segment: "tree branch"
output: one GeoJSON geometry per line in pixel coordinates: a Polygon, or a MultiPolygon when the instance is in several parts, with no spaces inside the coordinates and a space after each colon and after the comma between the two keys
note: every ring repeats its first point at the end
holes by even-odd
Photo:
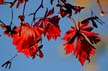
{"type": "Polygon", "coordinates": [[[33,19],[31,23],[32,26],[33,22],[35,23],[36,15],[36,13],[40,10],[38,9],[43,8],[43,0],[41,0],[41,4],[39,6],[35,11],[34,13],[28,14],[30,15],[28,16],[33,15],[33,19]]]}

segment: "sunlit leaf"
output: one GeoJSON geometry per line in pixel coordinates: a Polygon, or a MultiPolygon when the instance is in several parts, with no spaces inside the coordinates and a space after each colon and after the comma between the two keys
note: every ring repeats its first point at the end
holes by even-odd
{"type": "MultiPolygon", "coordinates": [[[[13,36],[13,43],[16,47],[17,51],[20,53],[24,53],[24,55],[26,55],[27,57],[31,56],[29,57],[35,58],[35,56],[37,52],[38,48],[38,43],[37,42],[40,38],[41,40],[41,30],[38,29],[40,28],[35,28],[35,29],[27,23],[24,23],[23,25],[22,23],[21,34],[20,36],[18,32],[17,34],[13,36]]],[[[20,26],[15,29],[17,30],[15,31],[20,32],[20,26]]]]}
{"type": "Polygon", "coordinates": [[[76,57],[80,61],[81,65],[85,65],[84,64],[87,59],[90,63],[90,55],[94,55],[95,53],[95,48],[93,44],[95,44],[99,42],[100,40],[100,38],[98,34],[94,32],[91,32],[93,28],[87,24],[82,24],[79,22],[77,26],[79,28],[73,27],[71,28],[73,29],[68,30],[62,39],[66,41],[64,44],[66,52],[66,54],[69,54],[73,52],[76,57]]]}
{"type": "Polygon", "coordinates": [[[47,35],[48,40],[52,39],[50,38],[55,39],[60,36],[61,30],[60,32],[59,23],[60,18],[58,16],[48,17],[51,16],[54,12],[54,7],[53,9],[48,11],[48,8],[46,11],[45,16],[37,21],[34,25],[34,27],[40,27],[44,29],[44,32],[43,32],[46,37],[47,35]]]}

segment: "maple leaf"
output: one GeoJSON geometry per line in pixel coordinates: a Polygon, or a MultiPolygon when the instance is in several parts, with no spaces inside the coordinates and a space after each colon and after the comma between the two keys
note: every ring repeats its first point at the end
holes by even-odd
{"type": "Polygon", "coordinates": [[[48,40],[52,39],[50,38],[55,39],[59,36],[60,36],[60,32],[61,32],[59,28],[59,25],[58,25],[60,18],[58,16],[48,17],[51,16],[54,12],[54,7],[52,10],[48,11],[48,9],[47,9],[45,14],[43,18],[42,18],[34,24],[34,27],[42,27],[44,30],[44,32],[43,32],[46,37],[47,35],[48,40]]]}
{"type": "Polygon", "coordinates": [[[99,42],[100,40],[99,34],[95,33],[96,32],[91,32],[93,28],[92,27],[87,24],[89,23],[83,24],[82,24],[79,22],[77,26],[78,27],[72,27],[72,29],[68,30],[62,39],[66,41],[64,44],[65,48],[66,54],[69,54],[73,52],[74,54],[79,60],[82,65],[84,65],[84,63],[87,59],[90,63],[90,55],[93,55],[95,52],[95,48],[93,44],[95,44],[99,42]]]}
{"type": "Polygon", "coordinates": [[[60,9],[60,13],[59,13],[61,17],[65,17],[67,14],[69,18],[70,17],[72,16],[72,10],[75,11],[75,15],[76,14],[81,11],[81,10],[85,8],[85,7],[76,6],[70,5],[72,4],[66,3],[64,0],[63,4],[57,4],[57,7],[61,8],[60,9]]]}
{"type": "Polygon", "coordinates": [[[29,56],[33,58],[35,58],[35,56],[38,51],[36,50],[40,50],[38,46],[38,42],[41,38],[42,29],[38,27],[39,28],[34,28],[27,23],[23,23],[22,26],[17,27],[16,30],[16,31],[20,33],[18,33],[12,37],[13,39],[13,43],[16,47],[17,51],[20,53],[25,53],[23,54],[27,56],[25,57],[29,57],[29,56]],[[18,35],[21,33],[21,35],[22,36],[18,35]],[[20,27],[21,28],[21,32],[20,31],[20,27]]]}

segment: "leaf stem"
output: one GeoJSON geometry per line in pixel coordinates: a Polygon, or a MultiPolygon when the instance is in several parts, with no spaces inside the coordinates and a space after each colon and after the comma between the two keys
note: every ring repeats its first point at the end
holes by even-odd
{"type": "Polygon", "coordinates": [[[19,55],[17,54],[16,54],[10,59],[8,60],[11,61],[19,55]]]}
{"type": "Polygon", "coordinates": [[[24,16],[26,5],[26,1],[24,4],[23,11],[22,15],[24,16]]]}
{"type": "Polygon", "coordinates": [[[74,23],[74,25],[76,29],[77,30],[78,30],[76,22],[73,18],[69,17],[68,18],[69,20],[74,23]]]}
{"type": "Polygon", "coordinates": [[[12,14],[11,18],[10,25],[11,27],[13,20],[13,9],[11,7],[11,16],[12,14]]]}
{"type": "Polygon", "coordinates": [[[0,20],[0,23],[4,24],[4,22],[0,20]]]}

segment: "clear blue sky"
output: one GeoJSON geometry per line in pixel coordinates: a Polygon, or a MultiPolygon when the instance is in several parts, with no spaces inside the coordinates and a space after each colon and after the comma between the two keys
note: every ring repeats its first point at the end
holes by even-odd
{"type": "MultiPolygon", "coordinates": [[[[71,25],[67,20],[66,18],[65,18],[60,21],[60,25],[61,27],[62,33],[61,37],[56,40],[57,41],[53,40],[49,41],[44,38],[43,43],[44,44],[44,48],[42,50],[44,54],[44,58],[43,59],[39,59],[38,57],[33,60],[31,58],[27,58],[22,54],[21,54],[14,59],[11,69],[11,71],[82,71],[84,69],[76,58],[72,55],[70,55],[66,56],[64,51],[63,50],[63,45],[62,47],[63,41],[60,40],[63,36],[68,28],[70,28],[70,24],[71,25]]],[[[15,46],[12,45],[12,39],[8,38],[7,36],[4,36],[0,37],[0,65],[4,63],[7,60],[13,56],[17,53],[15,46]]],[[[108,67],[107,69],[108,63],[108,50],[107,52],[106,47],[104,48],[103,46],[103,52],[102,52],[98,55],[100,56],[94,57],[93,62],[94,60],[97,65],[97,70],[100,71],[108,71],[108,67]]],[[[9,7],[10,6],[5,5],[1,6],[0,4],[0,20],[4,21],[7,25],[8,24],[10,23],[11,15],[11,11],[9,7]]],[[[34,12],[37,7],[39,6],[40,2],[40,0],[36,0],[34,1],[30,0],[28,4],[27,5],[26,13],[25,14],[26,16],[30,13],[34,12]]],[[[17,20],[17,15],[20,15],[22,11],[22,7],[20,5],[20,8],[14,10],[14,19],[13,23],[17,25],[19,25],[19,20],[17,20]]],[[[108,33],[107,29],[108,25],[103,25],[104,26],[99,25],[100,29],[96,30],[97,31],[103,34],[105,33],[106,34],[108,33]],[[100,30],[101,29],[103,30],[100,30]]],[[[87,15],[88,16],[90,16],[90,11],[83,12],[85,11],[85,10],[81,12],[82,14],[75,15],[74,17],[76,20],[76,21],[81,18],[78,17],[83,16],[83,17],[87,15]]],[[[44,0],[44,5],[46,9],[48,7],[50,10],[51,8],[51,7],[48,1],[50,0],[44,0]]],[[[94,3],[93,4],[91,7],[98,16],[98,9],[94,3]]],[[[37,16],[39,16],[39,17],[43,15],[45,9],[40,9],[37,16]]],[[[105,23],[107,24],[108,20],[108,15],[102,18],[105,23]]],[[[30,22],[31,17],[26,18],[27,23],[28,22],[30,22]]],[[[0,71],[8,71],[10,70],[6,70],[0,67],[0,71]]],[[[4,35],[3,34],[3,32],[0,27],[0,34],[4,35]]],[[[71,4],[74,4],[74,0],[73,3],[71,4]]],[[[9,0],[5,0],[7,1],[9,0]]]]}

